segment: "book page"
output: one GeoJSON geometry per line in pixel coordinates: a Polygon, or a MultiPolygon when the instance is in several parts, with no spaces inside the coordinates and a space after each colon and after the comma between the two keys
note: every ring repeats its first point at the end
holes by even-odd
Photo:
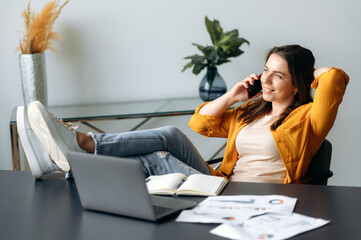
{"type": "Polygon", "coordinates": [[[178,195],[182,194],[193,195],[201,195],[205,196],[218,195],[228,182],[228,180],[222,177],[208,175],[200,174],[195,174],[190,176],[189,176],[187,181],[181,186],[178,188],[177,193],[178,195]]]}
{"type": "Polygon", "coordinates": [[[159,175],[153,175],[147,178],[146,181],[147,188],[149,193],[152,194],[173,194],[180,185],[184,182],[187,177],[186,175],[179,173],[171,173],[173,174],[159,175]]]}

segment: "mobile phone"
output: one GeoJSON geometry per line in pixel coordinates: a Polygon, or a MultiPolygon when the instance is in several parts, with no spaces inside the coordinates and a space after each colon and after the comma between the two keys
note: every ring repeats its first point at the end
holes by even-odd
{"type": "Polygon", "coordinates": [[[257,94],[262,90],[261,80],[260,79],[262,74],[260,74],[259,77],[259,79],[254,81],[254,85],[249,85],[248,90],[247,88],[248,92],[248,97],[251,98],[257,94]]]}

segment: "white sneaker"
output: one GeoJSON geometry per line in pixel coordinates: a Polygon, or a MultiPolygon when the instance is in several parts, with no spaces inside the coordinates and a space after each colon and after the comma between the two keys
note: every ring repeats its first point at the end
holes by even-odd
{"type": "Polygon", "coordinates": [[[35,179],[41,178],[45,174],[60,170],[51,160],[49,154],[40,142],[30,127],[27,115],[26,110],[23,105],[17,108],[17,113],[16,117],[17,121],[17,128],[24,151],[32,174],[35,179]]]}
{"type": "Polygon", "coordinates": [[[28,106],[28,116],[31,127],[35,134],[43,145],[46,148],[52,159],[56,164],[59,167],[64,171],[70,171],[70,166],[67,159],[67,152],[71,151],[86,152],[79,147],[77,140],[75,129],[70,123],[65,123],[61,120],[57,119],[54,115],[49,113],[43,105],[38,101],[33,101],[28,106]]]}

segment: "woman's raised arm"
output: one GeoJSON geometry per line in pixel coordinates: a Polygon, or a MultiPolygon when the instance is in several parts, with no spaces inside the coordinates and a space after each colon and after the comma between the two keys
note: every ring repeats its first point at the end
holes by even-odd
{"type": "Polygon", "coordinates": [[[343,70],[336,68],[330,68],[324,67],[315,70],[314,73],[315,79],[311,86],[316,89],[313,101],[311,113],[311,121],[312,129],[314,134],[323,138],[325,137],[332,127],[336,117],[339,105],[342,101],[349,78],[347,74],[343,70]]]}

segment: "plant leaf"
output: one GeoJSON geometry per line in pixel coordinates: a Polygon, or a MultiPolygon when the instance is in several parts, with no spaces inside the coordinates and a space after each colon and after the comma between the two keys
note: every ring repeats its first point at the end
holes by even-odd
{"type": "Polygon", "coordinates": [[[212,43],[215,45],[216,45],[219,40],[221,35],[223,31],[218,20],[210,21],[206,15],[205,20],[205,24],[208,32],[211,38],[212,43]]]}
{"type": "Polygon", "coordinates": [[[244,53],[243,51],[238,48],[234,49],[230,49],[226,51],[226,56],[229,57],[236,57],[244,53]]]}
{"type": "Polygon", "coordinates": [[[249,42],[243,38],[237,38],[235,39],[231,39],[221,46],[224,52],[224,56],[227,57],[235,57],[240,55],[243,54],[243,51],[239,49],[240,47],[243,43],[247,43],[249,46],[249,42]]]}
{"type": "Polygon", "coordinates": [[[246,39],[242,38],[236,38],[234,39],[230,39],[223,44],[224,47],[232,47],[237,48],[241,46],[242,44],[247,43],[248,45],[250,44],[246,39]]]}
{"type": "Polygon", "coordinates": [[[219,45],[226,44],[233,41],[238,38],[238,30],[235,29],[226,33],[221,34],[219,42],[219,45]]]}
{"type": "Polygon", "coordinates": [[[218,60],[218,55],[216,51],[217,51],[214,47],[210,46],[208,46],[204,49],[205,53],[205,56],[208,62],[211,66],[215,66],[218,60]]]}
{"type": "Polygon", "coordinates": [[[192,71],[195,75],[199,74],[202,69],[206,66],[207,66],[207,62],[206,57],[196,54],[191,56],[185,57],[185,59],[190,59],[191,61],[191,62],[184,66],[183,71],[185,71],[185,70],[193,65],[194,65],[194,67],[192,71]]]}
{"type": "Polygon", "coordinates": [[[183,72],[187,69],[192,67],[193,65],[192,61],[191,63],[190,61],[189,63],[185,65],[182,71],[183,72]]]}
{"type": "Polygon", "coordinates": [[[230,60],[223,58],[222,58],[218,60],[218,65],[220,65],[224,63],[231,62],[230,60]]]}
{"type": "Polygon", "coordinates": [[[195,46],[204,54],[205,54],[204,48],[206,48],[204,46],[194,43],[191,44],[195,46]]]}
{"type": "Polygon", "coordinates": [[[193,64],[197,64],[204,63],[202,62],[206,59],[205,58],[204,56],[201,56],[197,54],[190,56],[184,58],[186,59],[190,59],[193,64]]]}
{"type": "Polygon", "coordinates": [[[195,65],[192,72],[196,75],[197,75],[207,66],[204,64],[198,64],[196,65],[195,65]]]}
{"type": "Polygon", "coordinates": [[[195,58],[202,57],[204,57],[197,54],[193,54],[195,55],[188,56],[183,59],[191,59],[191,60],[195,58]]]}

